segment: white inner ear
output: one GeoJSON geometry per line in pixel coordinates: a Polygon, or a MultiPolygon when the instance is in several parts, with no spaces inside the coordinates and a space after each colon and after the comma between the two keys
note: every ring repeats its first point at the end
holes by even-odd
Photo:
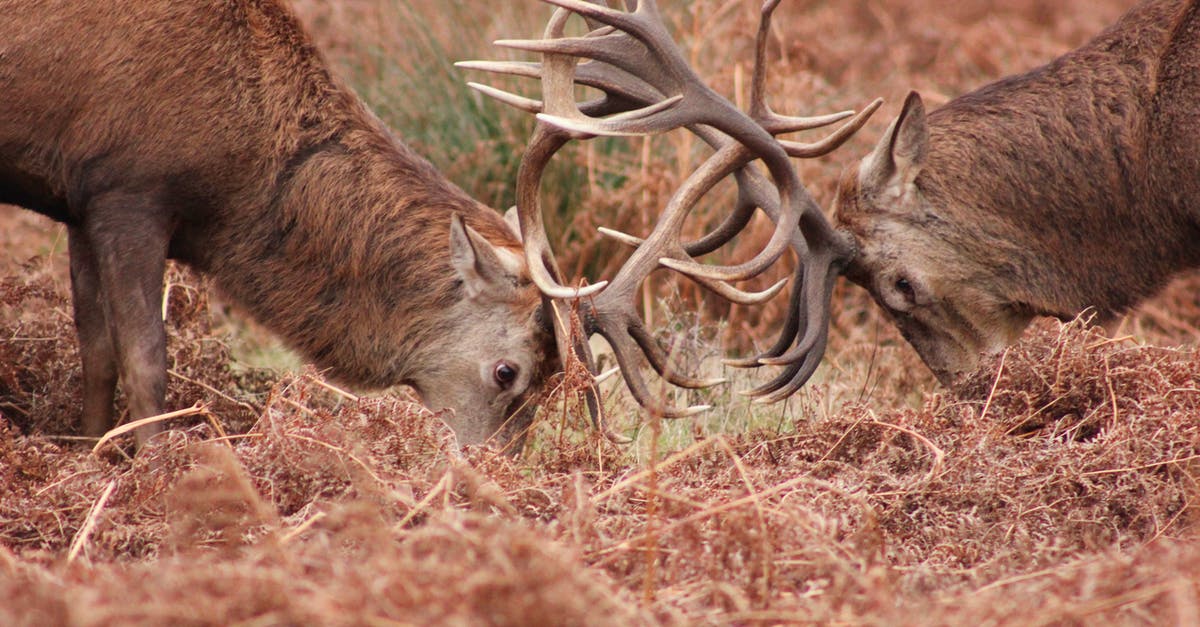
{"type": "MultiPolygon", "coordinates": [[[[909,146],[906,142],[914,140],[901,130],[896,128],[898,120],[894,120],[889,128],[871,154],[860,162],[858,174],[861,189],[870,189],[884,199],[901,200],[915,190],[914,182],[923,165],[912,157],[921,155],[922,146],[909,146]],[[903,133],[893,141],[893,135],[897,133],[903,133]]],[[[916,140],[923,141],[923,137],[916,140]]]]}
{"type": "Polygon", "coordinates": [[[505,248],[497,247],[495,251],[502,267],[507,273],[514,275],[519,275],[524,268],[524,260],[523,256],[509,249],[505,248]]]}
{"type": "Polygon", "coordinates": [[[874,150],[860,161],[858,171],[858,179],[861,185],[868,185],[882,176],[881,170],[889,167],[890,156],[888,152],[892,134],[895,128],[896,120],[893,121],[876,146],[874,150]]]}
{"type": "Polygon", "coordinates": [[[508,209],[504,214],[504,221],[519,241],[524,241],[521,234],[519,214],[516,205],[508,209]]]}
{"type": "Polygon", "coordinates": [[[460,219],[457,215],[452,219],[450,231],[450,247],[451,263],[463,281],[466,290],[469,297],[475,297],[485,288],[485,282],[478,272],[475,266],[477,259],[476,252],[471,243],[470,239],[460,219]]]}

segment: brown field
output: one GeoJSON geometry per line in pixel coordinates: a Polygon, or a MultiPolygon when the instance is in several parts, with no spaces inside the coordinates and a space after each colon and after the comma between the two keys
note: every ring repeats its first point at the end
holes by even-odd
{"type": "MultiPolygon", "coordinates": [[[[440,422],[403,393],[359,397],[330,386],[311,370],[282,368],[288,358],[183,269],[168,276],[172,408],[196,408],[134,458],[71,436],[79,404],[79,370],[70,315],[63,229],[30,212],[0,207],[0,553],[0,625],[197,624],[713,624],[862,623],[888,625],[1200,624],[1200,550],[1195,507],[1200,455],[1200,275],[1187,276],[1130,315],[1112,339],[1080,325],[1045,321],[959,390],[941,389],[861,290],[848,286],[838,291],[827,361],[811,384],[784,405],[754,408],[730,389],[699,394],[717,409],[695,423],[644,424],[617,384],[608,393],[613,419],[635,444],[616,447],[594,433],[572,403],[550,404],[520,456],[508,457],[483,448],[456,455],[440,422]]],[[[772,103],[782,113],[813,113],[859,107],[879,95],[888,102],[860,136],[829,157],[797,165],[814,196],[827,207],[838,171],[867,151],[913,87],[934,105],[998,77],[1033,67],[1084,42],[1132,4],[1115,0],[842,0],[788,0],[779,12],[772,49],[772,103]]],[[[495,38],[536,36],[548,10],[530,1],[504,0],[507,12],[469,1],[302,1],[297,8],[335,67],[401,133],[466,189],[496,206],[511,204],[511,180],[529,120],[474,99],[450,61],[501,56],[486,44],[495,38]]],[[[703,154],[681,134],[649,141],[588,144],[566,153],[550,196],[572,211],[556,218],[564,266],[593,279],[611,275],[616,250],[593,234],[598,223],[644,233],[660,203],[703,154]]],[[[691,364],[711,369],[722,345],[740,351],[771,340],[784,300],[760,310],[729,310],[687,287],[659,280],[650,314],[664,334],[689,340],[691,364]]],[[[727,96],[749,76],[757,2],[661,2],[697,67],[727,96]]],[[[719,219],[719,199],[695,220],[697,231],[719,219]]],[[[761,226],[734,254],[752,251],[769,227],[761,226]]],[[[754,384],[750,376],[737,376],[735,390],[754,384]]]]}

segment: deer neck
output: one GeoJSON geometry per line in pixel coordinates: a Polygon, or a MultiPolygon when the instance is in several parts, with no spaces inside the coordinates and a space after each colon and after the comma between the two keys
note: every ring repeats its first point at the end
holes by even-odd
{"type": "Polygon", "coordinates": [[[409,380],[413,372],[426,370],[433,347],[447,345],[434,339],[454,332],[454,312],[464,296],[448,260],[450,216],[455,213],[492,241],[517,245],[497,213],[474,201],[380,126],[338,132],[319,145],[299,151],[288,160],[269,201],[244,219],[232,220],[223,230],[223,257],[212,270],[220,289],[318,366],[329,370],[332,377],[363,387],[382,387],[409,380]]]}

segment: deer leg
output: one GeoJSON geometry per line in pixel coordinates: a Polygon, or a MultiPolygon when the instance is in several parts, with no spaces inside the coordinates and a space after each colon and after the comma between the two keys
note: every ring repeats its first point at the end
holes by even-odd
{"type": "Polygon", "coordinates": [[[68,227],[68,242],[75,328],[77,332],[83,377],[83,405],[81,423],[83,434],[90,437],[99,437],[114,426],[114,409],[113,404],[118,377],[117,360],[113,339],[104,310],[97,264],[94,253],[80,226],[68,227]]]}
{"type": "MultiPolygon", "coordinates": [[[[112,342],[115,346],[116,362],[132,421],[162,413],[165,402],[167,371],[166,337],[162,314],[162,287],[169,233],[166,212],[142,196],[108,195],[96,199],[89,205],[85,230],[99,280],[102,308],[112,342]]],[[[140,427],[136,433],[139,447],[163,428],[159,423],[140,427]]]]}

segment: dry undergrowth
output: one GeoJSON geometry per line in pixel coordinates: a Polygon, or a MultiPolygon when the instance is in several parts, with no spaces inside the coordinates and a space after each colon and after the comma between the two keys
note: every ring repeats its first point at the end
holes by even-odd
{"type": "MultiPolygon", "coordinates": [[[[438,419],[403,396],[358,398],[327,387],[314,372],[279,377],[233,369],[221,335],[211,328],[205,289],[183,272],[170,276],[170,407],[202,407],[134,458],[70,438],[79,406],[79,373],[61,254],[14,266],[37,227],[6,219],[0,233],[0,333],[0,624],[773,624],[777,623],[966,624],[1200,624],[1200,560],[1193,503],[1200,452],[1200,276],[1188,277],[1138,311],[1122,330],[1138,340],[1103,338],[1079,324],[1042,323],[1022,342],[954,391],[936,392],[930,375],[859,289],[838,288],[825,371],[794,400],[780,427],[722,435],[698,429],[696,442],[659,452],[654,465],[582,428],[583,419],[564,410],[542,418],[524,455],[514,458],[479,449],[456,455],[438,419]]],[[[838,156],[797,165],[817,200],[827,207],[838,170],[871,147],[910,88],[920,88],[931,105],[995,77],[1033,66],[1082,42],[1130,4],[1120,0],[900,1],[788,2],[779,19],[772,92],[787,114],[856,107],[880,95],[890,103],[838,156]]],[[[687,172],[690,147],[678,139],[675,163],[589,162],[598,176],[629,177],[625,189],[592,191],[575,217],[585,235],[598,223],[644,233],[652,211],[687,172]]],[[[359,60],[357,45],[405,60],[404,20],[379,20],[377,2],[300,2],[298,7],[339,71],[359,60]]],[[[747,60],[758,3],[685,3],[713,21],[679,19],[703,73],[729,94],[747,60]]],[[[783,301],[759,311],[708,306],[704,313],[730,315],[727,341],[767,341],[783,301]]],[[[576,270],[613,250],[587,236],[562,249],[564,266],[576,270]]],[[[439,38],[444,7],[469,4],[401,2],[431,16],[429,38],[439,38]]],[[[483,146],[443,167],[461,174],[492,158],[492,146],[483,146]]],[[[508,25],[477,38],[527,36],[508,25]]],[[[478,50],[452,50],[457,58],[492,56],[483,43],[478,50]]],[[[716,402],[743,412],[731,394],[716,402]]],[[[750,236],[734,256],[756,249],[750,236]]]]}
{"type": "MultiPolygon", "coordinates": [[[[172,298],[172,398],[178,403],[202,402],[208,417],[163,435],[133,459],[54,437],[64,425],[37,412],[74,403],[72,386],[46,382],[77,370],[62,291],[47,279],[3,281],[3,304],[28,314],[5,322],[0,350],[21,395],[49,398],[43,405],[7,395],[0,445],[0,624],[186,623],[633,624],[832,622],[916,624],[1193,621],[1199,614],[1200,549],[1194,546],[1196,475],[1200,468],[1200,364],[1193,348],[1159,348],[1106,338],[1080,324],[1046,324],[953,393],[929,396],[923,409],[885,411],[850,403],[821,420],[799,419],[789,430],[705,435],[647,468],[595,433],[576,445],[562,439],[514,458],[481,449],[457,456],[436,416],[401,397],[360,398],[338,391],[308,372],[248,387],[232,379],[222,350],[181,352],[179,344],[218,344],[207,327],[202,289],[185,275],[171,275],[186,298],[172,298]],[[191,387],[195,376],[222,390],[191,387]]],[[[534,439],[553,442],[556,425],[544,419],[534,439]]]]}

